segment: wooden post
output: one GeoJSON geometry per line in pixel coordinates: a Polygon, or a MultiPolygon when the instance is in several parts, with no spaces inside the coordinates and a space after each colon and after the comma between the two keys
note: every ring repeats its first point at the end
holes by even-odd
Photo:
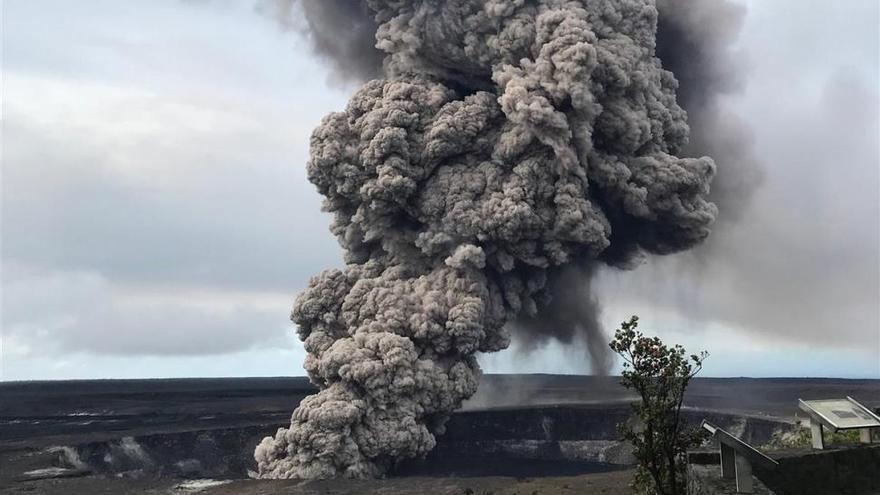
{"type": "Polygon", "coordinates": [[[871,429],[869,428],[863,428],[861,429],[860,430],[860,442],[865,444],[869,444],[872,443],[871,434],[871,429]]]}

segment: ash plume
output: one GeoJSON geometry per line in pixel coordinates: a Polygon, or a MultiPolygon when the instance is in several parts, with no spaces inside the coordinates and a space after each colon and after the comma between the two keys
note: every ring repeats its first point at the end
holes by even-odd
{"type": "Polygon", "coordinates": [[[374,46],[377,26],[366,4],[358,0],[307,0],[300,3],[293,0],[260,0],[257,5],[257,10],[276,19],[282,27],[303,33],[308,39],[315,54],[330,62],[333,77],[337,80],[361,82],[381,76],[382,64],[385,54],[374,46]]]}
{"type": "Polygon", "coordinates": [[[503,350],[509,343],[508,322],[528,322],[558,309],[560,327],[546,332],[558,339],[594,333],[596,308],[591,296],[580,311],[572,311],[579,296],[589,296],[588,286],[566,295],[574,280],[588,280],[593,267],[602,263],[631,268],[646,254],[665,254],[689,249],[707,238],[718,209],[707,197],[716,164],[708,157],[685,157],[689,131],[685,112],[676,102],[677,81],[656,56],[657,9],[652,1],[478,0],[368,0],[376,24],[375,45],[384,52],[383,77],[366,83],[352,98],[345,111],[328,115],[312,135],[308,176],[325,198],[324,209],[335,214],[331,229],[344,249],[346,268],[322,271],[298,298],[291,314],[308,354],[304,367],[321,392],[305,399],[293,413],[291,427],[263,440],[255,452],[260,477],[378,477],[403,459],[422,456],[432,449],[450,413],[475,392],[480,374],[475,353],[503,350]]]}
{"type": "Polygon", "coordinates": [[[691,132],[689,141],[684,150],[686,154],[696,156],[705,154],[713,157],[720,166],[713,181],[710,199],[719,206],[720,214],[718,220],[722,224],[739,221],[763,179],[762,167],[755,154],[749,128],[738,116],[725,111],[719,101],[722,96],[742,91],[748,71],[744,69],[743,55],[734,48],[747,12],[745,7],[727,0],[656,0],[659,11],[656,52],[664,67],[674,73],[679,84],[677,94],[679,104],[687,111],[691,132]]]}
{"type": "Polygon", "coordinates": [[[526,353],[542,346],[552,339],[567,345],[583,343],[590,358],[591,372],[596,375],[608,375],[613,365],[613,359],[599,319],[601,308],[598,300],[592,292],[591,284],[597,266],[593,263],[583,264],[574,263],[548,270],[548,278],[545,289],[550,299],[537,313],[521,315],[509,324],[512,337],[526,353]]]}
{"type": "MultiPolygon", "coordinates": [[[[713,180],[709,198],[721,211],[716,230],[739,221],[763,179],[762,169],[754,153],[749,129],[737,115],[724,111],[719,101],[723,96],[743,90],[746,72],[742,55],[733,48],[745,18],[745,7],[728,0],[659,0],[655,51],[664,68],[674,73],[678,84],[676,92],[677,102],[687,113],[691,131],[682,153],[687,156],[712,156],[716,162],[722,164],[713,180]]],[[[365,1],[343,0],[263,0],[260,9],[273,15],[281,25],[289,27],[301,23],[311,43],[313,52],[329,64],[334,80],[364,82],[381,73],[385,53],[375,46],[380,21],[373,17],[365,1]]],[[[563,277],[571,283],[549,293],[581,293],[579,298],[557,296],[549,308],[539,307],[539,316],[517,318],[509,327],[513,337],[526,352],[538,349],[553,338],[567,344],[577,341],[587,349],[592,372],[598,374],[607,373],[612,357],[607,347],[596,343],[595,338],[607,340],[598,321],[601,305],[590,289],[597,265],[581,269],[584,278],[563,277]],[[561,312],[568,315],[582,315],[579,320],[554,317],[561,312]],[[563,300],[574,304],[571,309],[563,307],[563,300]]],[[[629,250],[630,243],[615,243],[602,255],[608,264],[621,268],[632,268],[642,261],[629,250]]],[[[695,252],[709,258],[713,250],[711,239],[695,252]]],[[[472,78],[473,86],[483,89],[485,83],[472,78]]]]}

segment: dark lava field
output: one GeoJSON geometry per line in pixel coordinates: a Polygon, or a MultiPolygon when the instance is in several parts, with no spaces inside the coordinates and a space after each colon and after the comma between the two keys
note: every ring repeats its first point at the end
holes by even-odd
{"type": "MultiPolygon", "coordinates": [[[[403,462],[383,481],[258,481],[249,479],[254,445],[286,423],[297,402],[315,390],[305,378],[258,378],[20,382],[0,382],[0,494],[36,493],[59,494],[77,493],[224,494],[288,493],[292,494],[419,493],[480,494],[627,493],[632,460],[626,445],[617,439],[615,425],[629,419],[629,404],[634,398],[618,385],[616,377],[540,375],[486,375],[476,396],[452,417],[436,448],[426,459],[403,462]]],[[[685,420],[696,425],[705,417],[758,444],[792,428],[798,412],[797,399],[853,397],[871,407],[880,407],[880,380],[700,378],[694,380],[686,398],[685,420]]]]}

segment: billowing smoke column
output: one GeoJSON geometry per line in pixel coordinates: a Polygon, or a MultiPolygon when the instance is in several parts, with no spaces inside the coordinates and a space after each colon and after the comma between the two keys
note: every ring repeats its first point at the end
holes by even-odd
{"type": "Polygon", "coordinates": [[[558,289],[601,263],[628,267],[645,253],[665,254],[689,248],[706,238],[717,209],[707,198],[715,168],[711,159],[678,157],[689,138],[685,113],[676,102],[676,81],[655,56],[656,8],[649,0],[564,1],[560,0],[368,0],[378,27],[377,46],[388,54],[384,63],[385,78],[368,82],[353,97],[345,111],[327,116],[312,136],[308,176],[326,198],[325,209],[336,215],[332,227],[345,251],[346,268],[317,274],[295,303],[292,316],[307,351],[305,370],[322,391],[304,400],[293,414],[291,427],[263,440],[255,452],[260,477],[379,477],[400,460],[430,452],[450,413],[475,392],[480,373],[475,354],[503,350],[510,342],[505,324],[515,320],[528,329],[539,315],[578,305],[558,289]]]}

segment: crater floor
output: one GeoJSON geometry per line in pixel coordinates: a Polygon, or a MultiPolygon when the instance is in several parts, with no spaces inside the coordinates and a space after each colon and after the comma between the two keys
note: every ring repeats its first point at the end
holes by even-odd
{"type": "MultiPolygon", "coordinates": [[[[617,378],[540,375],[486,375],[478,394],[451,420],[447,434],[438,440],[438,448],[424,460],[405,463],[386,480],[260,481],[245,479],[255,441],[286,423],[297,402],[314,390],[304,378],[122,380],[0,383],[0,494],[140,493],[147,494],[379,494],[521,494],[627,493],[632,474],[624,446],[614,440],[613,425],[626,417],[631,396],[617,384],[617,378]]],[[[688,421],[710,416],[714,422],[740,429],[742,435],[759,441],[792,421],[797,412],[797,399],[852,396],[871,407],[880,407],[880,380],[796,379],[695,379],[686,399],[688,421]]]]}

